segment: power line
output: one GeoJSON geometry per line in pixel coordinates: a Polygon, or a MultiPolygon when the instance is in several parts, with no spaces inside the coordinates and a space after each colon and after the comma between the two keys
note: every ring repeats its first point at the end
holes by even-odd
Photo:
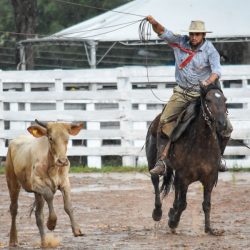
{"type": "Polygon", "coordinates": [[[145,18],[145,16],[132,13],[119,11],[115,10],[112,10],[104,8],[92,6],[83,4],[75,3],[64,0],[53,0],[55,1],[63,3],[77,6],[90,8],[95,9],[107,11],[113,12],[121,14],[131,15],[145,18]]]}

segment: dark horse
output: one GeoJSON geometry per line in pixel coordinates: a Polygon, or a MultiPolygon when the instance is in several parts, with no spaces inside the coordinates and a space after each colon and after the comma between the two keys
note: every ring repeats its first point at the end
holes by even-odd
{"type": "MultiPolygon", "coordinates": [[[[168,215],[169,219],[168,224],[174,233],[178,225],[182,213],[187,207],[186,197],[188,186],[195,181],[200,181],[204,189],[204,199],[202,204],[205,217],[205,232],[214,235],[219,235],[223,232],[212,229],[210,225],[211,195],[213,188],[217,184],[219,166],[221,157],[220,140],[220,132],[226,129],[226,100],[220,88],[212,84],[206,88],[201,88],[201,94],[194,106],[195,116],[184,131],[180,137],[171,144],[166,162],[167,170],[163,177],[163,182],[161,188],[159,186],[159,176],[150,176],[154,186],[155,194],[155,207],[152,216],[155,221],[159,221],[162,216],[162,206],[160,194],[162,191],[165,197],[169,191],[170,187],[173,181],[175,192],[175,197],[172,208],[170,208],[168,215]]],[[[151,124],[148,130],[146,140],[146,152],[149,170],[153,168],[157,160],[157,131],[159,131],[159,119],[160,115],[158,115],[151,124]]]]}

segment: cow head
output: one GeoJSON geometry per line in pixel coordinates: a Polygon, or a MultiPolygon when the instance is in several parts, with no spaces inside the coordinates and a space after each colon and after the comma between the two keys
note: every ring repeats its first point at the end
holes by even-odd
{"type": "Polygon", "coordinates": [[[38,125],[33,125],[29,127],[28,128],[29,133],[33,135],[34,137],[38,138],[44,136],[48,137],[50,156],[54,162],[52,163],[58,166],[65,166],[69,164],[69,162],[66,154],[67,152],[67,146],[70,134],[71,135],[77,135],[79,132],[83,127],[83,123],[76,124],[72,124],[57,122],[52,122],[44,123],[40,122],[37,120],[35,120],[38,125]]]}

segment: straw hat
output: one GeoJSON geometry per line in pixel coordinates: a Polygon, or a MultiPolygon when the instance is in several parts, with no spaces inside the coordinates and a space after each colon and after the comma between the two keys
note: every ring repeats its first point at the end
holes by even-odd
{"type": "Polygon", "coordinates": [[[206,31],[205,27],[205,23],[203,21],[197,20],[195,21],[191,21],[191,23],[189,27],[189,30],[185,31],[187,32],[202,33],[212,33],[212,31],[206,31]]]}

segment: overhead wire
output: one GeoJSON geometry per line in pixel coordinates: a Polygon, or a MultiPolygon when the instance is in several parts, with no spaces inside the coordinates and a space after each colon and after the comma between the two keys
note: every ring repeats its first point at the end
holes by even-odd
{"type": "Polygon", "coordinates": [[[93,6],[85,4],[74,3],[69,1],[63,0],[53,0],[61,3],[63,3],[73,5],[81,7],[85,7],[95,9],[101,10],[108,11],[121,14],[131,15],[145,18],[145,16],[141,15],[128,12],[125,12],[116,10],[112,10],[105,8],[93,6]]]}

